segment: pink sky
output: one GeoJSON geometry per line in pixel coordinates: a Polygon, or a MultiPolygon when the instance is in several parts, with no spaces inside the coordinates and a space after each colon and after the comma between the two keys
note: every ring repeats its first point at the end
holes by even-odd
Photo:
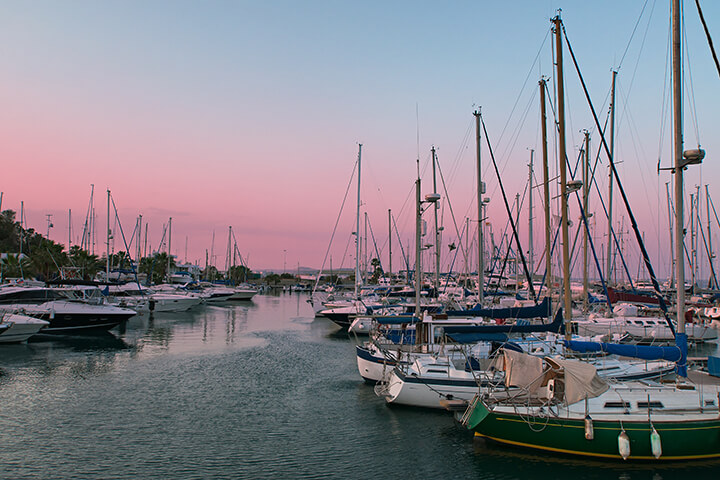
{"type": "MultiPolygon", "coordinates": [[[[74,238],[79,237],[93,183],[99,242],[103,242],[107,188],[111,190],[128,237],[139,213],[149,223],[150,245],[157,249],[164,223],[173,216],[173,253],[184,259],[186,237],[189,261],[203,263],[214,232],[218,267],[224,266],[228,225],[232,225],[241,250],[254,270],[321,266],[356,157],[358,142],[363,143],[363,202],[380,248],[386,245],[388,208],[394,211],[405,243],[411,242],[416,157],[426,170],[431,145],[435,145],[458,223],[474,215],[475,166],[472,110],[481,105],[509,196],[525,188],[530,147],[540,161],[537,85],[540,74],[553,78],[549,19],[561,5],[564,22],[600,116],[605,119],[612,68],[620,66],[617,149],[621,172],[653,258],[668,249],[665,190],[670,174],[655,174],[658,155],[669,166],[669,115],[663,111],[667,41],[667,2],[642,2],[515,2],[510,6],[462,1],[440,7],[435,2],[310,2],[300,10],[294,2],[75,2],[13,2],[7,5],[0,34],[4,55],[0,152],[3,159],[3,209],[19,210],[23,200],[29,227],[46,232],[46,214],[53,214],[52,240],[68,243],[67,209],[72,209],[74,238]]],[[[686,14],[692,85],[687,97],[685,138],[688,149],[700,142],[709,152],[704,165],[687,173],[687,186],[710,184],[711,194],[718,197],[715,131],[720,123],[718,80],[692,1],[686,14]]],[[[593,132],[593,153],[599,142],[566,50],[569,152],[575,158],[585,127],[593,132]]],[[[485,147],[483,169],[491,199],[489,214],[495,233],[503,230],[506,216],[485,147]]],[[[355,189],[354,183],[331,252],[337,267],[354,226],[355,189]]],[[[704,2],[711,33],[720,32],[720,5],[704,2]]],[[[456,241],[446,206],[444,244],[456,241]]],[[[542,248],[541,213],[536,211],[536,255],[542,248]]],[[[607,162],[603,158],[599,182],[605,190],[607,162]]],[[[660,254],[659,272],[665,274],[668,254],[660,254]]],[[[423,177],[423,193],[431,192],[428,172],[423,177]]],[[[521,218],[523,239],[527,234],[526,211],[521,218]]]]}

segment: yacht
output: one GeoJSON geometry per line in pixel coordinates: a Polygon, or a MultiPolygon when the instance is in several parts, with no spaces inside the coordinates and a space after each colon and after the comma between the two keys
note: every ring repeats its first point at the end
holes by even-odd
{"type": "Polygon", "coordinates": [[[71,291],[46,287],[32,287],[11,286],[0,288],[0,312],[7,313],[18,313],[43,320],[50,323],[42,329],[42,334],[61,333],[75,333],[87,331],[108,330],[135,315],[135,311],[97,302],[91,303],[74,296],[71,291]]]}

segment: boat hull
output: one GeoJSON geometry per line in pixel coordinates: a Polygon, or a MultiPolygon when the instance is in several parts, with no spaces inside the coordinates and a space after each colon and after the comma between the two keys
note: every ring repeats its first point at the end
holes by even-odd
{"type": "Polygon", "coordinates": [[[50,324],[39,332],[39,334],[66,334],[86,332],[106,331],[116,327],[133,316],[135,312],[125,314],[115,314],[111,315],[95,314],[55,314],[53,318],[50,314],[43,314],[38,317],[47,321],[50,324]]]}
{"type": "Polygon", "coordinates": [[[629,460],[663,461],[716,458],[720,456],[720,423],[717,418],[704,420],[672,421],[668,422],[658,421],[604,421],[593,420],[594,439],[588,440],[585,436],[585,423],[583,418],[568,418],[530,417],[515,413],[488,410],[482,402],[478,401],[472,407],[467,424],[477,435],[497,442],[534,449],[581,456],[622,459],[618,446],[618,438],[623,429],[629,438],[630,448],[629,460]],[[651,436],[653,426],[660,436],[663,454],[657,459],[652,453],[651,436]]]}
{"type": "Polygon", "coordinates": [[[387,358],[378,354],[374,354],[377,350],[370,351],[366,346],[356,345],[356,357],[358,369],[361,376],[366,383],[374,384],[381,381],[385,375],[389,374],[395,366],[396,362],[395,358],[387,358]]]}
{"type": "Polygon", "coordinates": [[[478,391],[478,385],[474,379],[470,378],[465,379],[453,378],[435,378],[427,376],[422,378],[406,375],[394,368],[387,382],[385,399],[388,404],[394,404],[425,408],[442,409],[446,407],[439,402],[443,400],[458,400],[471,401],[478,391]]]}
{"type": "Polygon", "coordinates": [[[16,314],[12,314],[4,316],[3,321],[9,323],[10,327],[0,335],[0,344],[5,343],[20,343],[26,341],[32,336],[48,325],[48,322],[32,317],[16,314]]]}

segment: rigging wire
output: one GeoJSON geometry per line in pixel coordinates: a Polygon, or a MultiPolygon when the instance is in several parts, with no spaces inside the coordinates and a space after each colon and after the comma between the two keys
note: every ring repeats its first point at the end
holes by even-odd
{"type": "MultiPolygon", "coordinates": [[[[601,141],[607,155],[616,178],[619,191],[627,210],[628,216],[642,254],[643,259],[651,279],[656,294],[667,323],[674,336],[675,334],[675,329],[669,317],[668,312],[667,305],[663,296],[653,268],[641,237],[634,215],[629,207],[629,203],[623,186],[618,177],[614,162],[608,146],[603,136],[601,136],[601,141]]],[[[563,35],[575,68],[578,75],[585,95],[592,113],[593,118],[599,129],[599,121],[597,115],[590,99],[589,93],[579,68],[575,55],[564,27],[561,22],[563,30],[563,35]]]]}
{"type": "MultiPolygon", "coordinates": [[[[356,160],[354,164],[353,170],[340,208],[331,236],[329,244],[326,251],[325,257],[323,260],[320,270],[322,272],[329,254],[331,246],[333,242],[344,206],[348,197],[351,186],[356,172],[358,167],[358,160],[356,160]]],[[[315,293],[319,283],[321,275],[318,275],[318,277],[313,288],[311,295],[315,293]]],[[[343,261],[345,256],[343,255],[343,261]]]]}
{"type": "MultiPolygon", "coordinates": [[[[639,25],[641,19],[649,1],[650,0],[646,0],[639,15],[630,37],[627,44],[626,48],[622,56],[617,68],[619,70],[628,51],[631,44],[636,31],[639,25]]],[[[653,5],[654,7],[654,2],[653,5]]]]}
{"type": "Polygon", "coordinates": [[[716,54],[710,33],[707,26],[702,10],[699,3],[699,0],[695,0],[696,5],[700,19],[704,29],[707,39],[713,58],[717,71],[720,76],[720,63],[716,54]]]}
{"type": "Polygon", "coordinates": [[[697,111],[694,90],[694,83],[692,77],[692,71],[687,36],[687,31],[685,24],[684,9],[682,9],[682,28],[684,51],[686,62],[686,66],[683,67],[687,69],[688,77],[688,90],[687,88],[688,102],[690,105],[691,117],[695,132],[697,145],[700,146],[699,125],[698,127],[697,111]]]}
{"type": "Polygon", "coordinates": [[[537,299],[533,283],[525,259],[515,225],[515,223],[512,218],[512,214],[507,199],[501,180],[499,171],[496,163],[484,120],[481,115],[480,117],[486,141],[501,190],[506,209],[511,223],[515,240],[517,245],[517,249],[522,261],[524,272],[528,282],[528,285],[532,300],[537,304],[537,299]]]}

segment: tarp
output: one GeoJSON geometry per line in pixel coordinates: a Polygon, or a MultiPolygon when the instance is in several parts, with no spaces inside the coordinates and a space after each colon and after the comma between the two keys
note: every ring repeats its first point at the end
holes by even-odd
{"type": "Polygon", "coordinates": [[[487,325],[465,326],[446,326],[444,329],[445,334],[457,342],[466,343],[471,343],[474,334],[479,337],[491,333],[538,333],[547,332],[564,333],[564,328],[562,310],[560,309],[552,323],[548,324],[521,324],[487,325]]]}
{"type": "Polygon", "coordinates": [[[519,387],[527,390],[532,394],[540,387],[544,379],[544,365],[543,358],[508,349],[502,349],[503,354],[498,356],[493,363],[491,369],[501,370],[505,372],[505,385],[508,387],[519,387]]]}
{"type": "Polygon", "coordinates": [[[680,348],[676,346],[651,346],[629,345],[599,342],[573,341],[562,340],[565,346],[575,351],[583,353],[590,352],[604,352],[617,355],[648,360],[664,360],[676,362],[680,360],[681,356],[680,348]]]}
{"type": "Polygon", "coordinates": [[[477,316],[492,319],[512,319],[523,318],[527,319],[534,318],[546,318],[550,316],[551,312],[551,303],[549,297],[545,297],[542,302],[536,305],[528,307],[492,308],[480,308],[476,306],[471,309],[465,310],[453,310],[445,312],[449,317],[458,316],[477,316]]]}
{"type": "Polygon", "coordinates": [[[531,396],[546,398],[548,383],[553,379],[555,383],[555,394],[562,396],[556,398],[568,405],[575,403],[585,398],[593,398],[605,392],[610,386],[597,375],[596,368],[591,364],[579,361],[548,357],[539,357],[502,348],[502,355],[497,356],[491,368],[500,369],[505,372],[505,385],[509,387],[517,387],[522,389],[531,396]]]}
{"type": "Polygon", "coordinates": [[[597,374],[596,368],[591,364],[580,361],[546,357],[545,362],[553,368],[553,374],[562,368],[562,375],[558,371],[558,376],[554,377],[564,380],[564,403],[568,405],[575,403],[585,398],[593,398],[600,395],[609,389],[609,385],[602,379],[597,374]]]}

